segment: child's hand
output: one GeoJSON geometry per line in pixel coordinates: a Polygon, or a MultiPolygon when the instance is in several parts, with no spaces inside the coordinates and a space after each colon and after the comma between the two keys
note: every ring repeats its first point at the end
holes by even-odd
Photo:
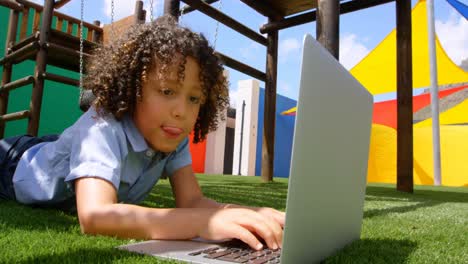
{"type": "Polygon", "coordinates": [[[258,250],[263,247],[256,235],[265,241],[268,247],[272,249],[276,249],[282,246],[283,231],[282,227],[284,224],[284,215],[274,209],[266,208],[247,209],[243,208],[234,208],[230,209],[220,209],[210,213],[207,218],[207,222],[202,225],[199,236],[205,239],[218,240],[236,238],[241,240],[246,243],[251,247],[258,250]]]}
{"type": "Polygon", "coordinates": [[[266,217],[273,219],[283,228],[284,228],[285,222],[285,213],[272,208],[262,207],[258,208],[254,208],[252,209],[263,215],[266,217]]]}

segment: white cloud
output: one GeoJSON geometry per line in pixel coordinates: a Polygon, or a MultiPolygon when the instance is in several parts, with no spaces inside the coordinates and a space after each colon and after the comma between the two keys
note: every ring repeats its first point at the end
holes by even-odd
{"type": "Polygon", "coordinates": [[[300,51],[301,46],[298,40],[294,38],[289,38],[281,41],[280,40],[279,46],[278,55],[281,61],[283,62],[285,61],[292,56],[296,56],[298,55],[298,51],[300,51]]]}
{"type": "MultiPolygon", "coordinates": [[[[134,14],[136,0],[114,0],[114,21],[118,20],[131,15],[134,14]]],[[[153,17],[159,16],[162,12],[163,4],[163,0],[153,0],[153,17]]],[[[103,9],[104,13],[110,20],[112,11],[111,0],[105,0],[103,9]]],[[[143,7],[147,12],[146,16],[148,21],[150,18],[150,0],[145,0],[143,6],[143,7]]]]}
{"type": "Polygon", "coordinates": [[[459,66],[462,60],[468,58],[468,21],[461,16],[454,12],[452,12],[447,21],[435,20],[436,31],[441,44],[448,55],[452,60],[452,61],[459,66]]]}
{"type": "Polygon", "coordinates": [[[340,48],[339,52],[340,62],[345,68],[350,69],[363,59],[369,52],[369,50],[355,34],[345,34],[340,40],[340,48]]]}

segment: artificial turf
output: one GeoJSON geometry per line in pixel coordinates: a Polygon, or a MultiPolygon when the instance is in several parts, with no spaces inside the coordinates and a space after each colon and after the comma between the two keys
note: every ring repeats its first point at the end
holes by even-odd
{"type": "MultiPolygon", "coordinates": [[[[468,263],[468,188],[416,186],[413,195],[396,191],[394,185],[384,184],[368,184],[366,191],[364,214],[361,239],[351,244],[327,259],[324,263],[468,263]]],[[[100,236],[81,235],[77,218],[75,214],[54,209],[32,208],[11,202],[0,201],[0,263],[174,263],[172,262],[119,250],[114,247],[136,241],[100,236]]],[[[264,183],[257,177],[197,175],[205,195],[218,201],[258,206],[267,206],[284,210],[287,190],[287,179],[275,178],[274,182],[264,183]]],[[[173,207],[174,203],[168,181],[162,179],[142,205],[153,207],[173,207]]]]}

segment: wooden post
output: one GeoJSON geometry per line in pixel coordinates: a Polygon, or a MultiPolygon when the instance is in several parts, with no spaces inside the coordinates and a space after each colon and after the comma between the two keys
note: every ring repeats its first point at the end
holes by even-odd
{"type": "MultiPolygon", "coordinates": [[[[264,121],[263,132],[262,155],[262,164],[261,177],[263,181],[273,181],[274,157],[275,122],[276,112],[277,76],[277,66],[278,44],[278,31],[274,31],[269,33],[268,32],[267,41],[266,76],[265,86],[264,107],[264,121]]],[[[269,22],[275,19],[269,18],[269,22]]]]}
{"type": "Polygon", "coordinates": [[[135,5],[134,18],[134,24],[140,24],[145,22],[145,17],[142,15],[144,14],[143,9],[143,1],[139,0],[140,1],[136,1],[135,5]]]}
{"type": "Polygon", "coordinates": [[[31,102],[30,103],[30,115],[28,124],[27,133],[34,136],[38,135],[39,124],[43,93],[44,85],[44,79],[40,77],[46,71],[47,61],[47,50],[46,46],[48,41],[51,27],[54,5],[54,0],[45,0],[44,6],[41,26],[40,31],[39,41],[40,45],[39,50],[36,56],[36,63],[34,76],[35,78],[35,84],[33,85],[31,102]]]}
{"type": "MultiPolygon", "coordinates": [[[[5,52],[5,56],[7,56],[11,47],[14,44],[17,32],[19,13],[18,11],[12,9],[10,12],[9,23],[8,30],[6,38],[5,52]]],[[[12,67],[11,63],[8,63],[3,66],[2,82],[2,86],[10,82],[11,82],[12,71],[12,67]]],[[[0,115],[5,115],[7,111],[8,103],[8,92],[2,92],[0,95],[0,115]]],[[[0,122],[0,138],[4,138],[5,122],[0,122]]]]}
{"type": "Polygon", "coordinates": [[[322,44],[338,61],[339,58],[339,25],[340,5],[338,0],[318,0],[317,13],[316,34],[318,42],[322,44]]]}
{"type": "Polygon", "coordinates": [[[180,2],[180,0],[165,0],[164,3],[164,14],[169,14],[173,16],[178,20],[179,16],[180,2]]]}
{"type": "MultiPolygon", "coordinates": [[[[102,33],[98,32],[97,30],[93,30],[92,39],[93,42],[97,43],[101,43],[102,41],[102,33]]],[[[93,23],[94,25],[99,26],[100,26],[100,22],[99,20],[95,20],[93,23]]]]}
{"type": "Polygon", "coordinates": [[[412,43],[411,6],[411,0],[396,0],[396,6],[397,28],[397,96],[397,184],[397,190],[412,193],[413,189],[413,115],[412,109],[413,107],[412,98],[412,43]]]}

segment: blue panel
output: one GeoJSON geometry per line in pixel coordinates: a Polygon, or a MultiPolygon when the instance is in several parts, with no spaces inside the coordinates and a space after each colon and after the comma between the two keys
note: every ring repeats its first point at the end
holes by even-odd
{"type": "MultiPolygon", "coordinates": [[[[289,175],[290,162],[291,158],[292,144],[294,128],[295,116],[289,116],[281,115],[282,112],[291,108],[297,105],[297,101],[294,100],[281,95],[277,95],[276,100],[275,148],[274,163],[274,168],[273,173],[274,177],[288,177],[289,175]]],[[[257,133],[256,164],[255,174],[260,176],[261,172],[262,148],[264,113],[264,104],[265,90],[261,87],[259,98],[259,107],[257,133]]]]}
{"type": "Polygon", "coordinates": [[[451,4],[459,13],[465,17],[465,19],[468,19],[468,6],[456,0],[447,0],[449,4],[451,4]]]}

